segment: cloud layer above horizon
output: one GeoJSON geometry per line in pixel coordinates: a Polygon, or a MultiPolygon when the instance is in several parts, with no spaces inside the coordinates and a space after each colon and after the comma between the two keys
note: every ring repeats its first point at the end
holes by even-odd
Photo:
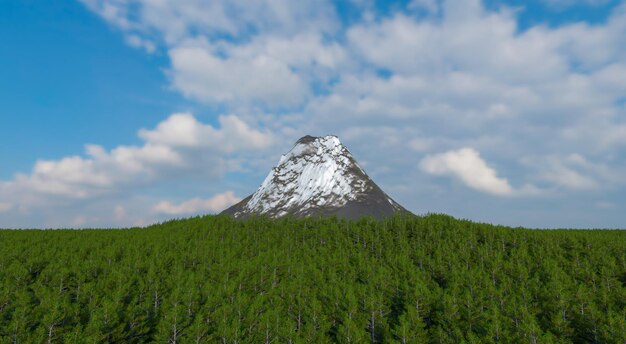
{"type": "MultiPolygon", "coordinates": [[[[413,0],[382,8],[372,1],[351,1],[344,10],[332,1],[215,1],[81,0],[87,9],[101,17],[131,47],[167,58],[164,73],[170,89],[202,107],[221,110],[214,124],[201,123],[192,113],[161,114],[153,129],[137,129],[141,145],[120,145],[108,150],[96,144],[87,144],[83,155],[70,154],[60,159],[35,161],[31,173],[17,173],[12,180],[0,181],[0,218],[11,216],[11,225],[39,209],[58,207],[69,221],[41,219],[41,227],[51,223],[73,226],[107,223],[89,214],[101,205],[109,207],[111,226],[148,223],[169,216],[216,212],[253,192],[258,184],[246,181],[240,189],[220,185],[234,174],[262,175],[299,136],[337,134],[385,191],[415,213],[441,211],[485,221],[528,226],[571,226],[566,214],[579,211],[581,226],[617,226],[626,222],[623,206],[626,189],[626,2],[612,4],[609,15],[601,22],[573,21],[521,25],[522,8],[504,5],[488,6],[477,0],[413,0]],[[151,196],[148,189],[185,178],[215,185],[211,195],[190,192],[172,199],[151,196]],[[539,215],[529,220],[534,208],[539,215]],[[555,213],[545,214],[551,205],[555,213]]],[[[564,8],[575,2],[547,1],[549,7],[564,8]]]]}

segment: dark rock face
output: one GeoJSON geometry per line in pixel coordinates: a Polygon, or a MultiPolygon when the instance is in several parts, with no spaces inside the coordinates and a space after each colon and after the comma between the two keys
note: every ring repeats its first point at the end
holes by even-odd
{"type": "Polygon", "coordinates": [[[367,175],[354,159],[351,154],[336,136],[315,137],[305,136],[298,140],[290,152],[282,156],[277,166],[273,168],[257,191],[221,213],[240,219],[256,215],[265,215],[273,218],[287,216],[301,217],[314,216],[334,216],[355,219],[365,216],[381,218],[400,212],[410,213],[383,192],[367,175]]]}

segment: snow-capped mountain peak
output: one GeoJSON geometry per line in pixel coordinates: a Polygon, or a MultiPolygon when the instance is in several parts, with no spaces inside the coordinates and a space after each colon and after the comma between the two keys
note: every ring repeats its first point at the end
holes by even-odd
{"type": "Polygon", "coordinates": [[[346,217],[356,217],[355,210],[359,213],[366,209],[366,215],[378,216],[405,210],[385,194],[364,172],[347,149],[335,135],[320,137],[305,136],[298,140],[292,149],[280,158],[278,165],[272,169],[256,192],[238,204],[223,212],[238,217],[246,217],[253,214],[274,217],[289,215],[295,216],[326,215],[334,214],[346,217]]]}

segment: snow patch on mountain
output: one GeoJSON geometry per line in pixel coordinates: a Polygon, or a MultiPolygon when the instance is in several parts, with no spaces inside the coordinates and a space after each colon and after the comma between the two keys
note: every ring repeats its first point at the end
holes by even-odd
{"type": "Polygon", "coordinates": [[[337,207],[343,206],[349,201],[355,199],[360,192],[364,192],[367,186],[364,180],[357,177],[351,170],[355,167],[364,174],[363,170],[356,163],[349,152],[336,136],[327,136],[318,138],[306,137],[299,140],[289,153],[282,156],[278,165],[271,170],[260,187],[253,195],[245,207],[247,211],[263,214],[278,208],[282,209],[276,216],[285,215],[290,208],[298,207],[304,210],[313,206],[323,207],[331,205],[337,207]]]}
{"type": "Polygon", "coordinates": [[[270,217],[281,217],[287,215],[298,217],[315,216],[330,216],[335,215],[348,218],[358,218],[362,216],[372,216],[379,218],[401,212],[408,212],[388,196],[374,183],[357,163],[352,155],[336,136],[329,135],[322,137],[305,136],[298,140],[291,150],[280,158],[278,165],[271,170],[257,191],[240,202],[222,212],[238,218],[244,218],[255,215],[266,215],[270,217]]]}

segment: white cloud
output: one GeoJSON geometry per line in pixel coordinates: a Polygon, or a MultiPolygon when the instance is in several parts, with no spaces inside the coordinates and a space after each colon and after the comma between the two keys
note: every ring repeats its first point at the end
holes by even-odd
{"type": "Polygon", "coordinates": [[[477,190],[499,196],[511,195],[514,191],[507,180],[503,178],[499,178],[495,170],[487,165],[478,152],[471,148],[463,148],[434,155],[429,155],[420,161],[420,168],[427,173],[435,175],[446,175],[453,176],[461,180],[465,184],[470,187],[477,190]]]}
{"type": "Polygon", "coordinates": [[[168,51],[172,62],[171,75],[173,87],[179,90],[188,97],[207,102],[260,102],[272,107],[287,106],[295,106],[301,104],[309,92],[308,85],[283,62],[270,56],[260,55],[245,59],[235,58],[223,58],[216,56],[206,49],[199,47],[177,47],[168,51]]]}
{"type": "Polygon", "coordinates": [[[108,151],[97,145],[86,145],[86,156],[72,156],[54,160],[40,160],[36,162],[30,174],[17,174],[14,180],[3,183],[0,192],[0,200],[13,198],[24,207],[40,204],[45,205],[52,201],[48,197],[75,199],[90,199],[107,195],[121,193],[177,176],[193,173],[198,173],[206,177],[215,178],[224,173],[226,169],[237,166],[230,161],[237,158],[236,154],[256,151],[268,147],[272,141],[272,136],[269,132],[253,129],[235,115],[219,116],[219,129],[199,122],[191,114],[181,113],[172,115],[157,125],[154,130],[141,129],[138,134],[145,142],[140,146],[119,146],[108,151]]]}
{"type": "Polygon", "coordinates": [[[91,10],[113,25],[125,31],[142,33],[155,32],[171,45],[197,33],[212,35],[226,34],[238,37],[245,36],[252,32],[271,32],[281,34],[315,30],[326,32],[333,32],[338,28],[337,19],[332,2],[323,0],[303,0],[295,2],[288,0],[264,0],[252,2],[243,0],[214,1],[194,0],[162,0],[158,1],[146,0],[80,0],[91,10]]]}
{"type": "Polygon", "coordinates": [[[309,83],[321,79],[328,79],[331,70],[343,56],[342,48],[334,42],[326,43],[324,37],[337,31],[340,27],[334,5],[328,0],[306,0],[295,2],[284,0],[266,0],[254,2],[239,0],[230,1],[172,0],[153,1],[143,0],[133,1],[81,0],[87,7],[124,32],[128,44],[152,53],[156,48],[155,43],[164,44],[172,65],[167,70],[172,87],[188,97],[204,102],[219,102],[239,104],[247,102],[273,107],[292,107],[300,105],[310,93],[309,83]]]}
{"type": "Polygon", "coordinates": [[[154,212],[170,215],[183,215],[207,213],[216,213],[240,201],[241,198],[234,196],[233,192],[229,191],[215,196],[209,199],[204,199],[196,198],[188,200],[178,204],[174,204],[168,201],[162,201],[154,206],[154,212]]]}
{"type": "Polygon", "coordinates": [[[130,20],[129,5],[129,1],[123,0],[113,0],[109,1],[105,0],[79,0],[91,10],[99,14],[105,20],[113,25],[125,30],[138,29],[138,24],[134,23],[130,20]]]}
{"type": "Polygon", "coordinates": [[[425,75],[449,72],[453,70],[467,71],[500,80],[523,81],[527,82],[545,80],[565,73],[567,68],[565,57],[557,52],[560,43],[546,28],[538,27],[521,33],[517,33],[517,25],[514,15],[511,11],[489,12],[483,9],[478,0],[467,1],[446,1],[444,8],[444,14],[441,18],[435,17],[420,21],[403,14],[397,14],[380,22],[366,23],[352,27],[348,32],[349,43],[366,61],[395,72],[404,73],[419,73],[425,75]]]}
{"type": "Polygon", "coordinates": [[[537,181],[548,182],[556,187],[568,190],[577,191],[607,190],[626,183],[626,178],[623,177],[623,168],[609,166],[603,163],[590,161],[579,153],[574,153],[563,156],[553,156],[530,158],[523,159],[522,162],[537,172],[534,177],[537,181]]]}
{"type": "Polygon", "coordinates": [[[325,39],[321,32],[311,31],[288,36],[259,35],[250,40],[247,44],[235,44],[224,42],[216,43],[214,47],[220,53],[241,60],[251,60],[262,56],[266,56],[286,64],[300,77],[305,81],[311,83],[322,81],[327,82],[329,78],[337,76],[339,71],[350,67],[348,53],[342,45],[335,41],[325,39]]]}
{"type": "Polygon", "coordinates": [[[531,122],[544,126],[570,122],[572,118],[594,117],[599,108],[613,108],[616,100],[624,94],[620,67],[613,62],[625,59],[624,40],[626,29],[623,11],[616,10],[606,25],[571,24],[555,28],[536,26],[524,31],[518,31],[516,18],[510,10],[487,11],[476,1],[447,1],[443,15],[419,20],[401,13],[377,22],[368,22],[349,28],[348,39],[351,46],[365,62],[394,72],[390,79],[368,76],[363,76],[343,78],[332,94],[321,102],[325,104],[335,104],[339,101],[356,105],[352,113],[364,113],[366,109],[377,116],[400,113],[405,116],[425,114],[456,119],[459,115],[477,120],[519,116],[518,122],[531,122]]]}
{"type": "Polygon", "coordinates": [[[597,188],[598,184],[593,178],[584,175],[579,172],[562,165],[553,166],[552,170],[543,174],[542,179],[567,188],[577,190],[593,189],[597,188]]]}
{"type": "Polygon", "coordinates": [[[12,189],[76,198],[84,198],[115,191],[124,184],[142,183],[157,178],[162,168],[184,168],[188,165],[183,159],[180,153],[175,151],[170,147],[147,143],[141,147],[129,146],[119,146],[107,153],[102,147],[95,145],[86,145],[87,157],[75,156],[67,157],[57,160],[41,160],[36,162],[30,175],[17,174],[15,179],[8,187],[12,189]]]}
{"type": "Polygon", "coordinates": [[[127,36],[126,37],[126,41],[130,46],[143,49],[148,53],[153,53],[156,49],[156,45],[152,42],[150,40],[144,39],[136,35],[129,35],[127,36]]]}
{"type": "Polygon", "coordinates": [[[154,130],[141,129],[138,136],[154,145],[162,145],[167,147],[198,148],[204,147],[224,153],[249,150],[260,150],[269,146],[272,142],[272,136],[266,131],[259,131],[251,127],[235,115],[223,115],[218,118],[220,127],[216,128],[210,125],[201,123],[192,115],[188,113],[176,113],[159,123],[154,130]]]}
{"type": "Polygon", "coordinates": [[[598,182],[591,177],[584,174],[580,171],[577,171],[575,166],[585,162],[582,157],[576,155],[569,161],[557,158],[547,159],[547,164],[544,171],[540,176],[540,178],[551,182],[557,185],[576,190],[594,189],[598,187],[598,182]]]}

